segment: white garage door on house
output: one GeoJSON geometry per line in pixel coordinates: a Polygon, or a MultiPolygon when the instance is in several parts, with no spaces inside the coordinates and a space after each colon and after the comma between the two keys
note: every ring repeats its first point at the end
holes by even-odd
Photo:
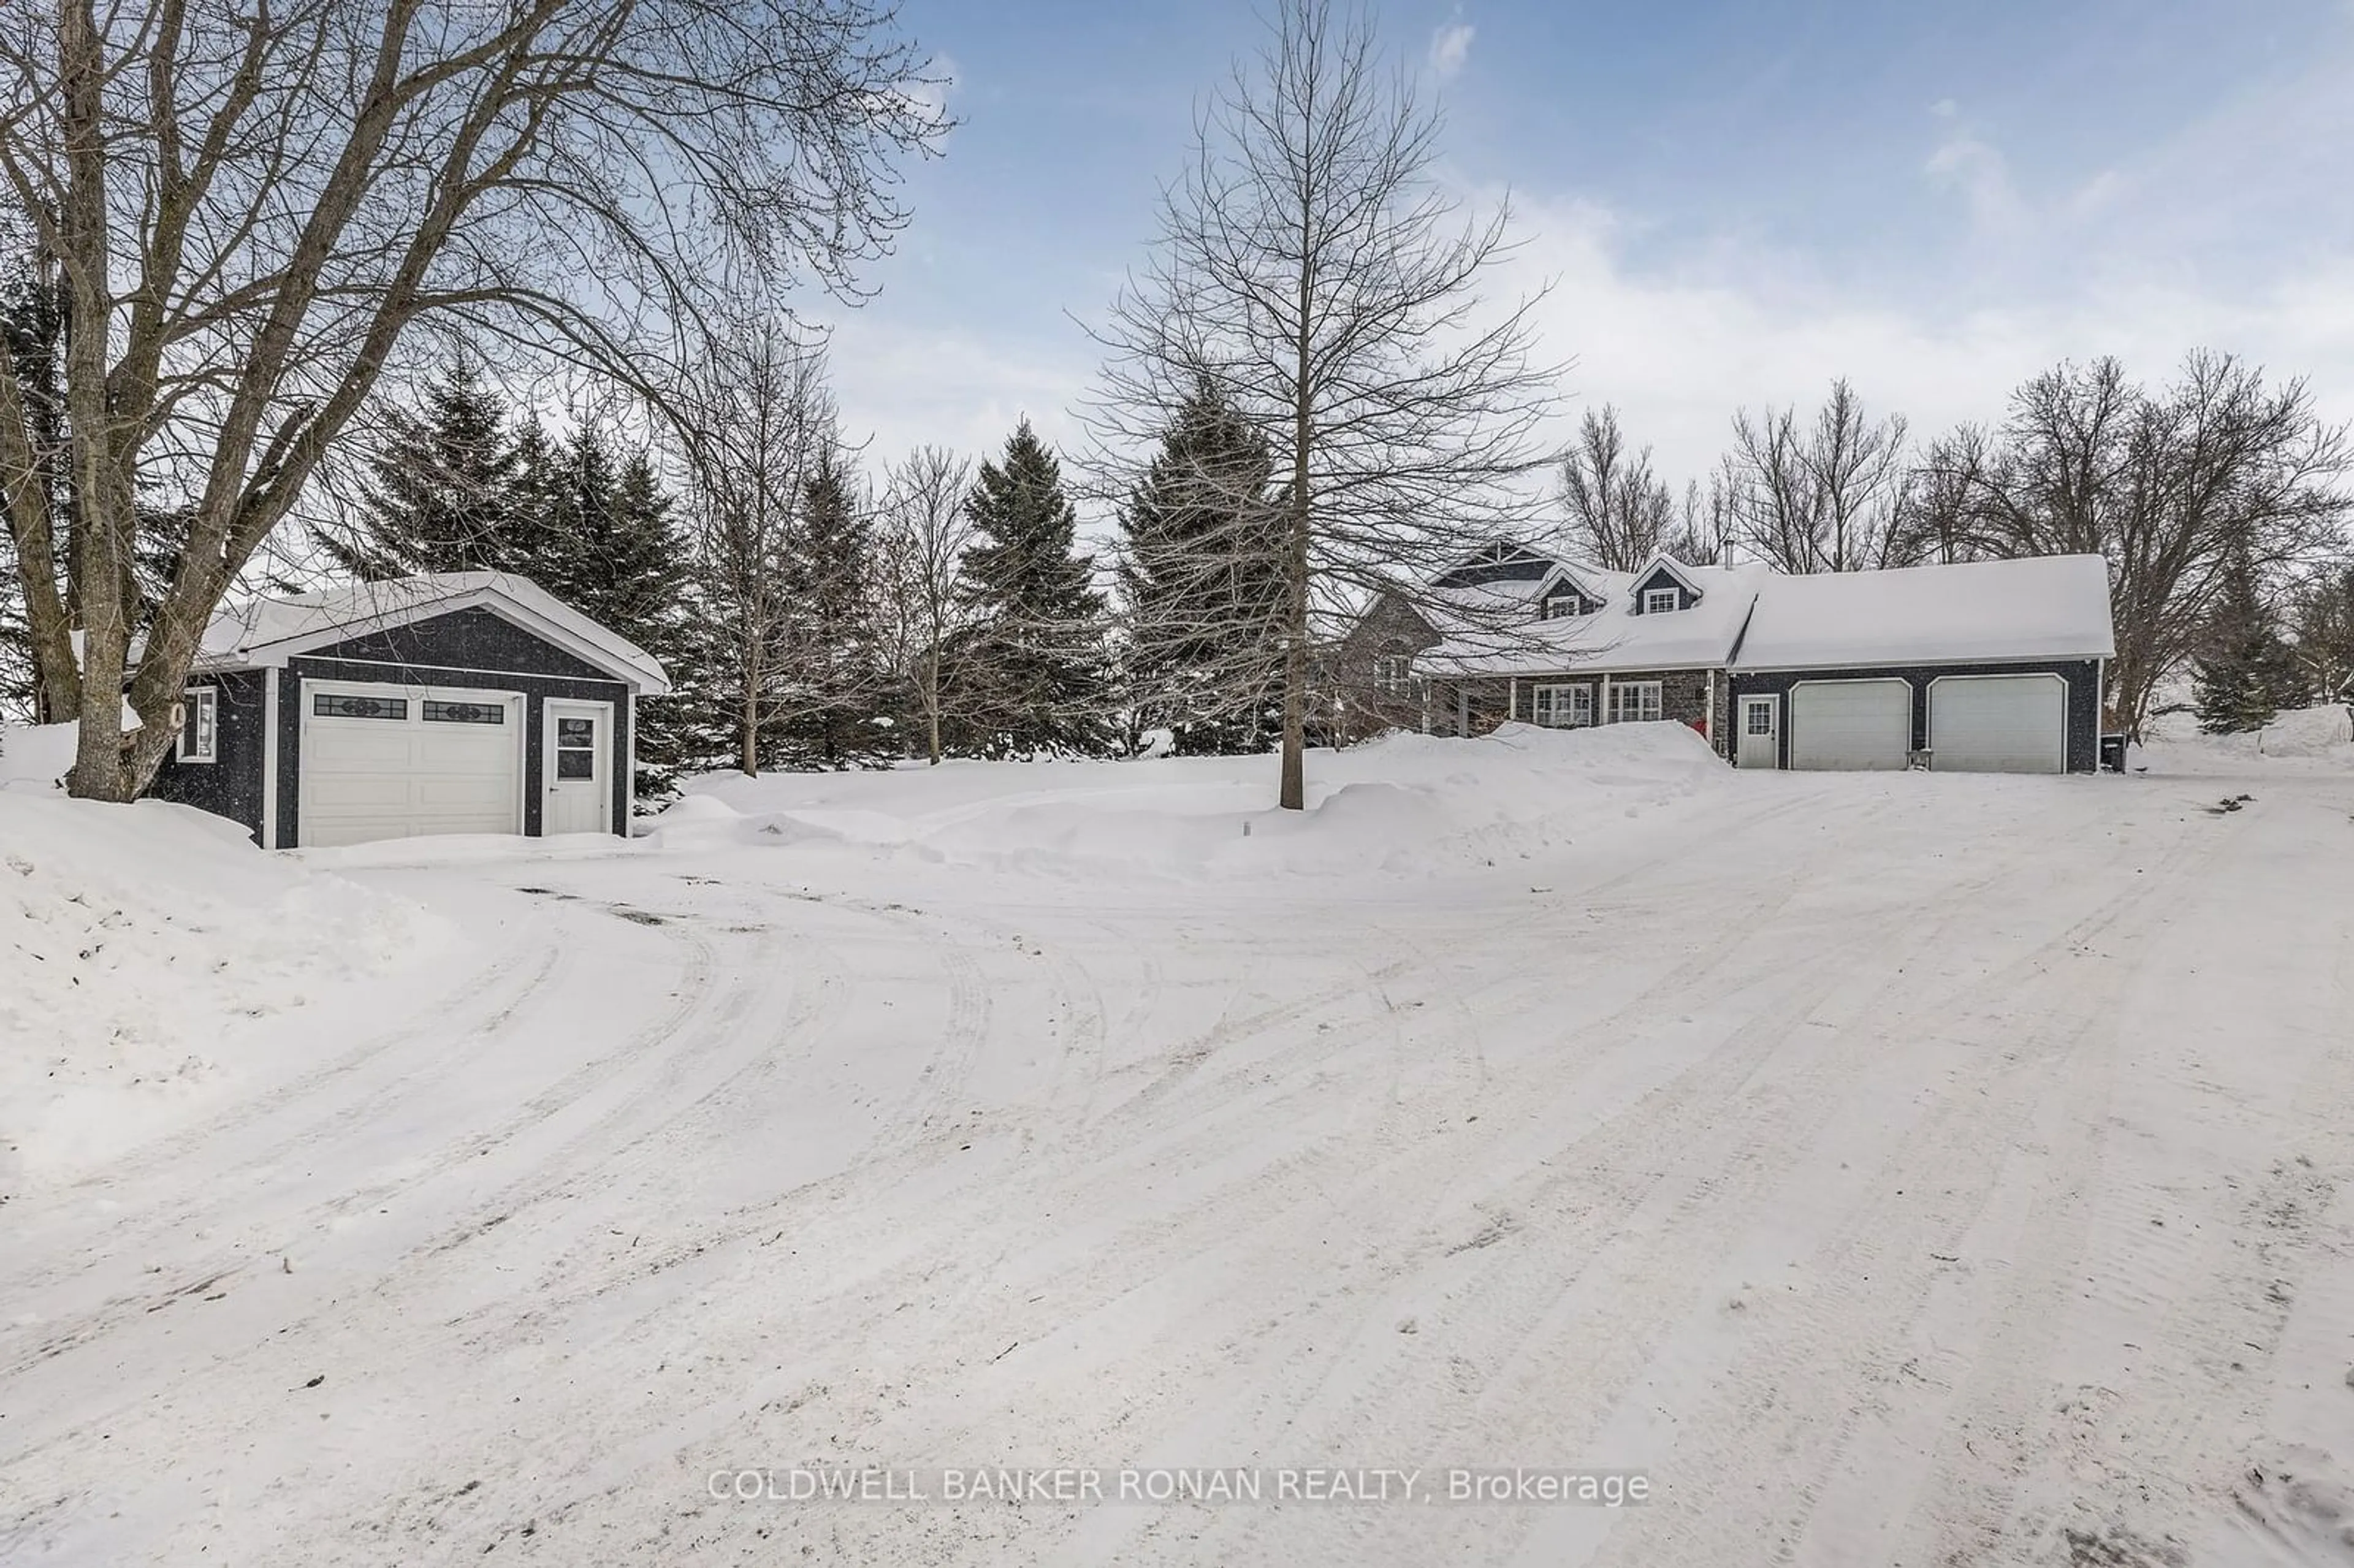
{"type": "Polygon", "coordinates": [[[1841,770],[1903,769],[1912,743],[1912,696],[1909,683],[1900,679],[1803,682],[1792,688],[1789,700],[1789,724],[1792,767],[1802,769],[1841,770]]]}
{"type": "Polygon", "coordinates": [[[323,846],[427,834],[521,832],[524,706],[521,694],[502,691],[312,681],[302,686],[298,838],[302,846],[323,846]]]}
{"type": "Polygon", "coordinates": [[[1935,770],[1967,772],[2056,773],[2066,770],[2065,683],[2056,673],[1940,677],[1930,683],[1929,736],[1932,766],[1935,770]]]}

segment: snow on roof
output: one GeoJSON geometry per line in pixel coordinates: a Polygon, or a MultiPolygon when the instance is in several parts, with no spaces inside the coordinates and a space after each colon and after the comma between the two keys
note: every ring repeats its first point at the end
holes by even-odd
{"type": "Polygon", "coordinates": [[[1762,583],[1773,575],[1763,567],[1693,567],[1675,563],[1676,570],[1702,596],[1690,609],[1649,615],[1631,613],[1634,575],[1570,564],[1566,569],[1588,590],[1604,596],[1604,608],[1591,615],[1539,620],[1507,629],[1488,623],[1441,628],[1447,640],[1416,659],[1415,667],[1423,673],[1442,675],[1535,673],[1566,670],[1640,671],[1704,668],[1728,661],[1762,583]]]}
{"type": "Polygon", "coordinates": [[[1917,567],[1870,572],[1792,576],[1762,566],[1691,567],[1661,554],[1632,574],[1563,560],[1550,577],[1426,591],[1421,601],[1444,641],[1415,661],[1424,675],[1538,674],[1567,671],[1630,672],[1728,666],[1752,671],[2114,656],[2106,564],[2095,555],[1917,567]],[[1664,566],[1702,596],[1689,609],[1649,615],[1634,614],[1633,586],[1664,566]],[[1565,575],[1606,600],[1600,612],[1578,618],[1534,620],[1534,600],[1565,575]]]}
{"type": "Polygon", "coordinates": [[[661,695],[670,689],[660,662],[632,642],[573,609],[526,578],[514,574],[475,571],[420,575],[279,598],[256,599],[216,614],[200,642],[198,662],[215,669],[281,665],[287,657],[384,629],[479,606],[612,673],[647,694],[661,695]]]}
{"type": "Polygon", "coordinates": [[[1928,566],[1860,573],[1772,577],[1762,589],[1735,664],[1745,671],[1988,661],[2111,657],[2114,642],[2106,567],[2102,556],[2085,555],[1928,566]]]}

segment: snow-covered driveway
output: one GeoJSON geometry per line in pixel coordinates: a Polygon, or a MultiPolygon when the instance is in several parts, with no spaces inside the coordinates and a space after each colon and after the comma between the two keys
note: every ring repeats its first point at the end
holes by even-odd
{"type": "MultiPolygon", "coordinates": [[[[2354,1467],[2354,775],[2319,768],[2249,779],[1750,776],[1542,832],[1494,830],[1506,853],[1415,870],[1111,874],[1087,857],[1001,864],[854,831],[782,842],[718,832],[626,853],[352,869],[459,924],[447,952],[258,1028],[299,1033],[307,1061],[77,1181],[36,1184],[0,1208],[0,1557],[10,1563],[2223,1563],[2354,1560],[2326,1516],[2354,1467]],[[715,1499],[713,1472],[810,1466],[1003,1466],[1590,1467],[1647,1472],[1658,1494],[1640,1508],[1344,1503],[1067,1507],[715,1499]]],[[[1229,832],[1223,796],[1169,832],[1229,832]]],[[[981,819],[1068,810],[1049,789],[981,819]]]]}

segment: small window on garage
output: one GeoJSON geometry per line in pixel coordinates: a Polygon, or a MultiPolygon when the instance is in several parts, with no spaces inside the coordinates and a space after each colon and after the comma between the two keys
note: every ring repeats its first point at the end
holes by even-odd
{"type": "Polygon", "coordinates": [[[506,707],[502,704],[440,700],[428,698],[423,703],[422,719],[427,723],[504,725],[506,707]]]}
{"type": "Polygon", "coordinates": [[[313,695],[313,713],[316,716],[397,721],[406,722],[408,705],[406,698],[358,694],[321,693],[313,695]]]}
{"type": "Polygon", "coordinates": [[[209,685],[186,688],[183,700],[183,720],[177,739],[176,760],[189,763],[211,763],[217,760],[217,688],[209,685]]]}

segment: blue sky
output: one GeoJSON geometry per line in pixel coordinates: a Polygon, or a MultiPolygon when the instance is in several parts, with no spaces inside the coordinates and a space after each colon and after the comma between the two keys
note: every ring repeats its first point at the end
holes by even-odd
{"type": "MultiPolygon", "coordinates": [[[[1765,0],[1679,5],[1394,0],[1376,8],[1383,38],[1445,108],[1444,175],[1476,207],[1511,193],[1523,245],[1499,289],[1552,288],[1541,309],[1545,358],[1569,362],[1570,408],[1612,400],[1673,478],[1701,471],[1719,449],[1734,408],[1812,398],[1837,374],[1924,432],[1998,411],[2009,387],[2057,357],[2114,352],[2153,380],[2194,345],[2235,349],[2283,373],[2308,374],[2333,416],[2354,418],[2354,0],[1977,0],[1969,5],[1765,0]]],[[[1197,101],[1259,37],[1256,12],[1239,0],[1126,4],[1051,0],[904,0],[905,26],[942,60],[959,127],[906,188],[915,219],[861,311],[832,313],[845,423],[884,457],[923,440],[986,450],[1022,411],[1066,441],[1097,359],[1078,323],[1097,318],[1150,238],[1159,182],[1180,166],[1197,101]]]]}

